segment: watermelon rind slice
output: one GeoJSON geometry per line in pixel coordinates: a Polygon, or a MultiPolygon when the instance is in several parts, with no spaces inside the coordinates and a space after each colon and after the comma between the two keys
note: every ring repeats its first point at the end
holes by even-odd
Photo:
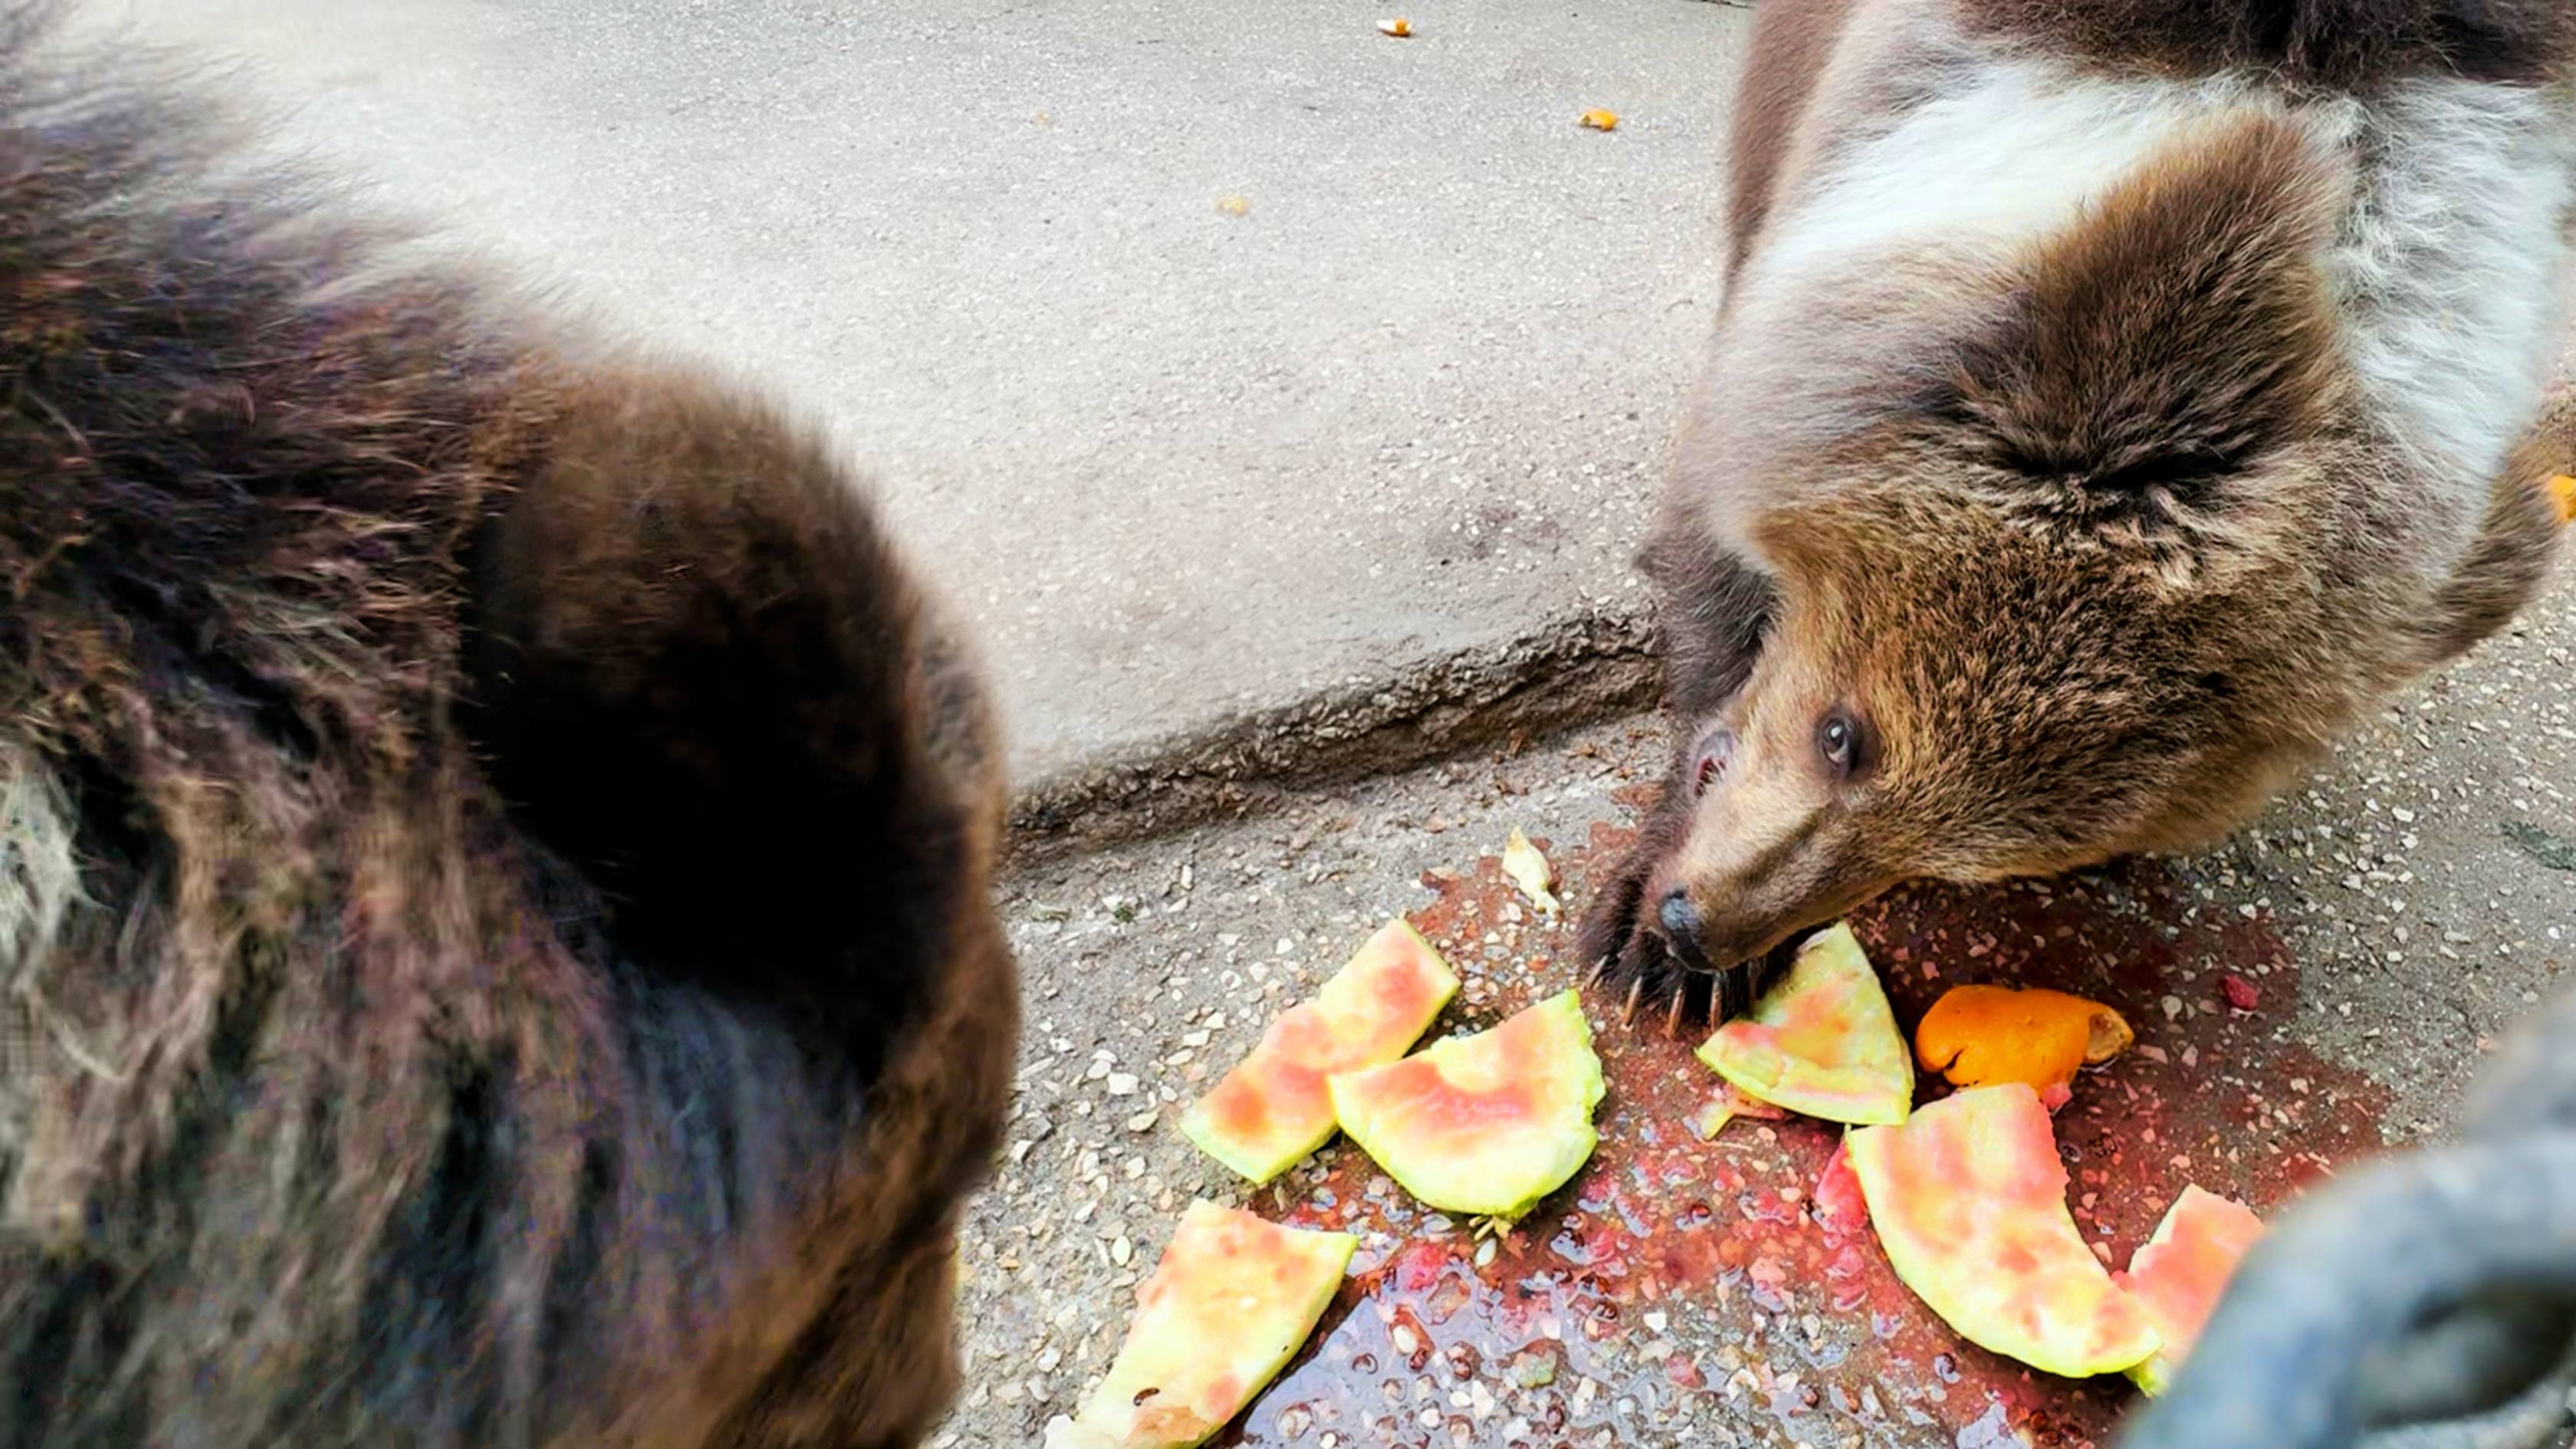
{"type": "Polygon", "coordinates": [[[1256,1186],[1268,1182],[1329,1140],[1337,1126],[1326,1082],[1332,1073],[1396,1061],[1428,1028],[1459,989],[1459,980],[1430,942],[1400,917],[1387,923],[1308,1001],[1291,1008],[1270,1024],[1253,1051],[1184,1112],[1179,1125],[1190,1142],[1256,1186]]]}
{"type": "Polygon", "coordinates": [[[1045,1449],[1196,1449],[1236,1417],[1304,1344],[1341,1284],[1358,1241],[1352,1234],[1287,1228],[1241,1210],[1193,1200],[1151,1275],[1138,1289],[1139,1312],[1106,1376],[1073,1418],[1059,1417],[1047,1426],[1045,1449]]]}
{"type": "Polygon", "coordinates": [[[2066,1205],[2067,1174],[2057,1151],[2050,1117],[2036,1092],[2019,1082],[1964,1090],[1917,1110],[1904,1125],[1863,1127],[1847,1135],[1851,1167],[1859,1179],[1871,1223],[1899,1279],[1958,1333],[1983,1347],[2053,1374],[2076,1378],[2126,1371],[2158,1350],[2159,1336],[2139,1303],[2119,1288],[2085,1242],[2066,1205]]]}
{"type": "Polygon", "coordinates": [[[1598,1139],[1591,1117],[1606,1088],[1577,992],[1565,991],[1529,1007],[1485,1032],[1443,1040],[1401,1062],[1333,1076],[1329,1084],[1336,1117],[1349,1135],[1415,1198],[1437,1209],[1513,1222],[1572,1177],[1590,1156],[1598,1139]]]}
{"type": "Polygon", "coordinates": [[[1751,1016],[1724,1023],[1698,1050],[1699,1059],[1747,1095],[1803,1115],[1855,1125],[1895,1125],[1906,1121],[1915,1085],[1913,1056],[1896,1022],[1876,972],[1847,925],[1839,923],[1802,943],[1788,972],[1757,1000],[1751,1016]]]}
{"type": "Polygon", "coordinates": [[[2264,1224],[2248,1207],[2189,1184],[2166,1212],[2150,1240],[2136,1251],[2126,1272],[2114,1275],[2115,1281],[2138,1303],[2161,1337],[2158,1351],[2127,1372],[2150,1398],[2163,1393],[2187,1356],[2242,1258],[2264,1232],[2264,1224]]]}

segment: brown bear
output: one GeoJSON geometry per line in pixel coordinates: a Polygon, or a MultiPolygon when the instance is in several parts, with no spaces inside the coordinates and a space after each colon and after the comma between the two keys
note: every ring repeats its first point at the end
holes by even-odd
{"type": "Polygon", "coordinates": [[[32,11],[12,10],[0,41],[0,959],[0,1443],[21,1446],[913,1445],[953,1391],[953,1243],[961,1199],[987,1172],[1004,1116],[1018,1012],[1014,969],[989,898],[1003,788],[986,704],[959,635],[923,595],[852,480],[811,433],[722,381],[641,360],[332,212],[311,183],[256,164],[185,91],[63,49],[32,11]]]}
{"type": "Polygon", "coordinates": [[[2530,0],[1764,0],[1734,121],[1726,297],[1642,566],[1662,591],[1669,697],[1682,736],[1661,803],[1587,923],[1586,960],[1631,1014],[1650,1001],[1670,1020],[1738,1012],[1799,936],[1902,880],[1994,881],[2212,842],[2308,769],[2341,728],[2508,620],[2543,579],[2557,532],[2532,427],[2557,350],[2576,181],[2576,6],[2530,0]]]}

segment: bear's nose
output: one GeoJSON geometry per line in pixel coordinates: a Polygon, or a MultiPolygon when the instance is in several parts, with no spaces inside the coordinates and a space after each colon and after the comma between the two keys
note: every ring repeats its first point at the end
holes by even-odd
{"type": "Polygon", "coordinates": [[[1706,959],[1700,943],[1702,916],[1684,888],[1676,887],[1663,896],[1658,907],[1658,919],[1673,950],[1688,964],[1705,969],[1706,959]]]}

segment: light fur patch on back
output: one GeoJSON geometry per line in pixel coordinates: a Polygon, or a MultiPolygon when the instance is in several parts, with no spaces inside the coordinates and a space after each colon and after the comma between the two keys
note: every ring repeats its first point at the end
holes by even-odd
{"type": "Polygon", "coordinates": [[[1930,248],[1951,252],[2015,248],[2072,224],[2084,206],[2178,137],[2193,122],[2246,97],[2244,84],[2220,79],[2191,84],[2104,78],[2035,59],[1990,57],[1979,60],[1946,92],[1913,108],[1896,126],[1832,162],[1766,238],[1763,256],[1753,263],[1754,288],[1770,278],[1837,268],[1862,255],[1930,248]]]}
{"type": "MultiPolygon", "coordinates": [[[[1686,476],[1693,456],[1718,459],[1737,474],[1778,480],[1799,455],[1901,413],[1954,367],[1958,342],[1994,327],[2013,271],[2042,240],[2072,227],[2109,190],[2220,117],[2252,105],[2280,113],[2244,80],[2113,79],[2045,59],[1971,52],[1954,36],[1914,32],[1852,65],[1855,91],[1872,91],[1875,72],[1939,60],[1950,84],[1881,128],[1877,115],[1830,113],[1856,97],[1824,95],[1820,125],[1862,138],[1821,154],[1814,170],[1785,191],[1742,280],[1684,429],[1724,444],[1680,450],[1686,476]]],[[[1710,520],[1733,546],[1753,550],[1720,496],[1710,520]]]]}
{"type": "Polygon", "coordinates": [[[77,1198],[42,1187],[58,1178],[61,1166],[44,1149],[45,1123],[60,1119],[48,1089],[59,1069],[38,980],[51,949],[80,898],[72,803],[45,762],[22,742],[0,734],[0,1163],[7,1165],[8,1192],[0,1198],[0,1235],[58,1240],[78,1227],[77,1198]]]}
{"type": "Polygon", "coordinates": [[[1677,479],[1720,538],[1744,544],[1725,474],[1780,479],[1817,448],[1899,414],[1950,366],[1957,341],[1992,325],[2013,270],[2034,244],[2072,228],[2110,189],[2215,122],[2256,110],[2288,118],[2354,169],[2352,209],[2316,259],[2328,280],[2343,356],[2362,386],[2362,403],[2403,450],[2417,563],[2439,574],[2467,547],[2492,483],[2535,416],[2562,328],[2570,217],[2576,215],[2576,142],[2567,87],[2519,87],[2442,77],[2390,82],[2365,96],[2290,96],[2249,73],[2189,80],[2112,76],[2042,56],[1984,49],[1908,6],[1921,24],[1848,58],[1842,86],[1818,97],[1817,132],[1850,139],[1814,148],[1807,172],[1785,183],[1696,393],[1677,479]],[[1887,111],[1878,73],[1938,63],[1938,93],[1887,111]]]}
{"type": "Polygon", "coordinates": [[[2567,221],[2576,197],[2576,133],[2563,92],[2445,79],[2408,80],[2359,108],[2353,143],[2360,153],[2361,195],[2328,262],[2339,306],[2348,320],[2350,358],[2380,415],[2444,487],[2451,507],[2474,510],[2536,413],[2564,324],[2559,286],[2569,259],[2567,221]]]}
{"type": "Polygon", "coordinates": [[[0,993],[16,995],[40,966],[80,894],[72,805],[48,766],[21,742],[0,736],[0,993]]]}

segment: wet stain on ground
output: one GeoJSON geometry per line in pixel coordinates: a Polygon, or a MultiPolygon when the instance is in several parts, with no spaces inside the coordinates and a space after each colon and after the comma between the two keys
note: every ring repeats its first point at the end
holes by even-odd
{"type": "MultiPolygon", "coordinates": [[[[1833,1161],[1841,1129],[1807,1120],[1739,1120],[1705,1142],[1688,1125],[1718,1085],[1680,1041],[1587,1002],[1610,1090],[1599,1112],[1600,1148],[1576,1179],[1495,1242],[1414,1202],[1345,1141],[1254,1195],[1254,1210],[1296,1226],[1347,1229],[1363,1239],[1349,1280],[1308,1346],[1222,1443],[1348,1449],[1536,1449],[1637,1443],[1892,1449],[1937,1444],[1969,1449],[2080,1449],[2107,1444],[2134,1396],[2124,1379],[2059,1380],[1974,1348],[1937,1319],[1895,1278],[1833,1161]]],[[[2160,866],[2134,863],[2057,882],[1975,890],[1910,888],[1853,916],[1905,1029],[1948,987],[1973,982],[2052,986],[2103,999],[2128,1015],[2139,1035],[2131,1053],[2082,1079],[2056,1124],[2076,1222],[2106,1262],[2122,1267],[2186,1183],[2240,1198],[2267,1215],[2316,1178],[2381,1145],[2385,1090],[2273,1030],[2298,995],[2299,969],[2264,917],[2198,910],[2160,866]]],[[[1411,915],[1466,983],[1435,1034],[1482,1028],[1577,979],[1572,926],[1543,923],[1489,856],[1464,873],[1426,875],[1438,899],[1411,915]]],[[[1579,846],[1551,851],[1569,904],[1588,901],[1590,880],[1632,837],[1605,825],[1579,846]]]]}

